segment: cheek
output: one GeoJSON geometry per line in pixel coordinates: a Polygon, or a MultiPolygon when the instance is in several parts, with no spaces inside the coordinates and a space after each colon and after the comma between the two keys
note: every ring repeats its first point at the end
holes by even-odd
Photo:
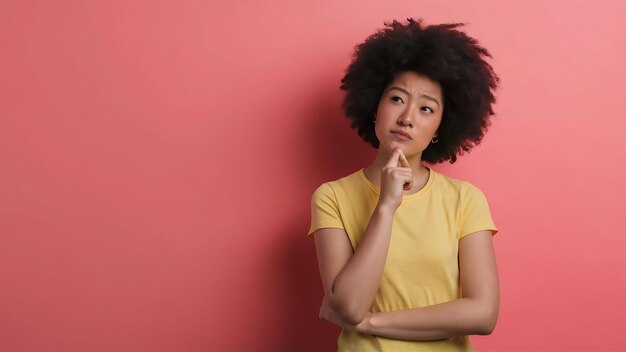
{"type": "Polygon", "coordinates": [[[422,127],[424,130],[429,132],[430,133],[435,133],[439,127],[441,122],[441,116],[436,116],[431,119],[424,121],[424,125],[422,127]]]}
{"type": "Polygon", "coordinates": [[[384,107],[379,106],[376,112],[376,116],[375,120],[374,125],[375,132],[377,137],[380,137],[380,133],[385,129],[385,126],[388,126],[389,122],[387,117],[388,115],[384,108],[384,107]]]}
{"type": "Polygon", "coordinates": [[[375,132],[375,134],[379,142],[380,143],[384,143],[385,138],[382,132],[382,129],[377,121],[374,128],[375,132]]]}

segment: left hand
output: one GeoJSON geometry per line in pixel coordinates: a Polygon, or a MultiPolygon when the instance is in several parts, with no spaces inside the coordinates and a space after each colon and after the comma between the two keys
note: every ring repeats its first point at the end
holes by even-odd
{"type": "Polygon", "coordinates": [[[357,325],[353,325],[343,320],[334,310],[330,305],[325,295],[320,308],[319,318],[330,322],[341,327],[341,328],[353,331],[360,332],[364,332],[364,327],[368,318],[371,313],[367,313],[366,317],[357,325]]]}

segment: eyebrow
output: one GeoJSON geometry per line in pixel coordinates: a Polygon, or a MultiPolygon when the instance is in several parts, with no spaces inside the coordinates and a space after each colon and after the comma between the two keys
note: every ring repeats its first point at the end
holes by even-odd
{"type": "MultiPolygon", "coordinates": [[[[426,99],[430,100],[434,102],[439,106],[441,106],[440,105],[439,101],[435,98],[429,95],[423,93],[419,95],[426,99]]],[[[388,91],[394,90],[398,90],[410,96],[411,95],[410,92],[405,89],[398,87],[394,86],[389,88],[388,91]]]]}

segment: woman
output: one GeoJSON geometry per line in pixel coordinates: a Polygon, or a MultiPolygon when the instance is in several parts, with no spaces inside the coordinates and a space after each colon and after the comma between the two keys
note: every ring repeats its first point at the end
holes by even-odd
{"type": "Polygon", "coordinates": [[[338,343],[339,351],[460,351],[473,350],[467,336],[473,334],[486,335],[494,331],[499,309],[499,288],[492,236],[497,232],[484,194],[470,183],[448,177],[429,168],[421,163],[455,162],[457,156],[479,144],[488,126],[499,79],[485,59],[491,55],[477,41],[456,28],[463,24],[422,25],[421,20],[409,20],[405,23],[394,21],[356,47],[354,58],[343,79],[341,88],[346,91],[344,109],[360,136],[378,150],[376,157],[367,167],[338,180],[322,184],[312,196],[312,221],[309,235],[315,239],[318,261],[325,294],[319,316],[343,328],[338,343]]]}

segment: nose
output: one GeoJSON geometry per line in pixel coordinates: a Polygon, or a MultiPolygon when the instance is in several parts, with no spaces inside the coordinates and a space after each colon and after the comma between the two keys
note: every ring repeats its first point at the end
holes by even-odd
{"type": "Polygon", "coordinates": [[[413,118],[411,114],[412,109],[408,108],[409,109],[405,109],[399,117],[397,121],[397,123],[401,126],[406,126],[412,128],[413,126],[413,118]]]}

